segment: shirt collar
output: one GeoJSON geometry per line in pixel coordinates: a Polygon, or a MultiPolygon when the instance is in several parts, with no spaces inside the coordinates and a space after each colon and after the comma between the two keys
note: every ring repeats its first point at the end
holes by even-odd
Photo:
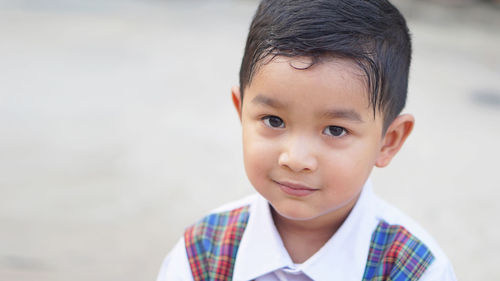
{"type": "Polygon", "coordinates": [[[298,267],[294,265],[285,248],[273,221],[269,204],[260,194],[250,207],[250,217],[239,247],[235,264],[233,280],[238,281],[254,280],[258,277],[281,268],[288,267],[300,270],[314,280],[361,280],[363,275],[371,237],[371,231],[377,223],[375,216],[371,210],[371,205],[373,194],[371,187],[371,183],[367,181],[353,209],[345,221],[337,231],[318,252],[298,267]]]}
{"type": "Polygon", "coordinates": [[[250,215],[247,226],[240,243],[235,263],[233,281],[242,281],[253,280],[260,276],[293,263],[285,248],[273,221],[268,201],[258,194],[256,199],[250,207],[250,215]]]}
{"type": "Polygon", "coordinates": [[[372,230],[377,223],[371,204],[373,195],[370,181],[367,181],[354,207],[342,225],[337,231],[318,252],[301,265],[301,270],[314,280],[361,280],[363,275],[371,239],[372,230]]]}

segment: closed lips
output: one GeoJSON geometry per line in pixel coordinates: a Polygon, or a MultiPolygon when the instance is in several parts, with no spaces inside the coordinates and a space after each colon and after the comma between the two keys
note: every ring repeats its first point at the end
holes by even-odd
{"type": "Polygon", "coordinates": [[[300,190],[307,190],[314,191],[318,189],[313,188],[300,184],[293,183],[284,181],[274,181],[279,184],[293,189],[300,190]]]}

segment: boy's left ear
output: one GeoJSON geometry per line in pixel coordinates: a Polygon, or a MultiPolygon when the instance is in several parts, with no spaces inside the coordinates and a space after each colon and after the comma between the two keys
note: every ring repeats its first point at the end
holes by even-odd
{"type": "Polygon", "coordinates": [[[231,92],[233,104],[234,106],[237,111],[240,121],[241,121],[241,115],[242,109],[241,111],[242,106],[241,101],[241,94],[240,87],[238,86],[234,86],[231,88],[231,92]]]}
{"type": "Polygon", "coordinates": [[[391,124],[388,128],[383,138],[381,147],[380,152],[376,160],[375,166],[379,167],[383,167],[387,166],[400,149],[411,132],[413,128],[415,120],[413,116],[409,114],[404,114],[397,117],[391,124]]]}

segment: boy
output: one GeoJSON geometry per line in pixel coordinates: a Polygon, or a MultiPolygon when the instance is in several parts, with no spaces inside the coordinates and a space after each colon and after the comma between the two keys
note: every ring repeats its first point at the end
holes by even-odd
{"type": "Polygon", "coordinates": [[[232,97],[242,125],[245,169],[248,177],[258,194],[220,208],[186,230],[184,236],[164,261],[158,280],[410,280],[455,280],[452,268],[447,258],[429,235],[408,218],[373,194],[368,178],[373,167],[386,167],[401,147],[413,128],[414,117],[400,113],[405,104],[411,52],[411,44],[405,20],[396,8],[385,0],[262,0],[251,25],[240,72],[240,87],[232,87],[232,97]]]}

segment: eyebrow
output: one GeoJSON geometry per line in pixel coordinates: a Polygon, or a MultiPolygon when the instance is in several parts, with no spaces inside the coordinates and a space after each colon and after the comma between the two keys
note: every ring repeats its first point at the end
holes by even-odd
{"type": "Polygon", "coordinates": [[[323,113],[322,112],[322,116],[330,119],[344,119],[357,122],[364,122],[361,117],[359,113],[355,111],[350,109],[346,110],[342,109],[330,109],[332,110],[328,110],[323,113]]]}
{"type": "Polygon", "coordinates": [[[282,103],[274,99],[259,94],[253,98],[251,102],[255,104],[257,104],[269,106],[275,108],[281,108],[286,107],[282,103]]]}

